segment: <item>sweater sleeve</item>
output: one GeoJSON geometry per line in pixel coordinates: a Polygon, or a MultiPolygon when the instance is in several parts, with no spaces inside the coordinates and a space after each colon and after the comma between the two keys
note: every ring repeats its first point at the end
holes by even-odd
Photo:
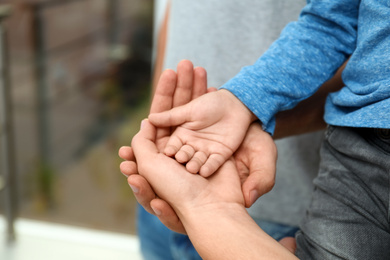
{"type": "Polygon", "coordinates": [[[258,118],[262,122],[264,130],[272,134],[275,127],[275,120],[274,116],[277,112],[293,108],[299,102],[309,97],[327,80],[333,76],[336,71],[356,48],[357,22],[360,0],[311,0],[302,11],[298,21],[288,24],[279,37],[264,54],[253,65],[245,67],[234,77],[221,87],[231,92],[247,106],[258,118]]]}

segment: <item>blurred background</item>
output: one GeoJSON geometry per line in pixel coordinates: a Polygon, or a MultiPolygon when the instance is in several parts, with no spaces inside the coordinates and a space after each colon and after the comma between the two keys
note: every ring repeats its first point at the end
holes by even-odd
{"type": "MultiPolygon", "coordinates": [[[[58,228],[66,227],[103,234],[115,235],[126,240],[135,236],[135,199],[119,169],[120,158],[116,155],[120,146],[130,144],[131,138],[138,130],[140,120],[147,116],[151,89],[151,64],[153,20],[153,0],[0,0],[0,114],[1,118],[0,133],[0,215],[3,224],[0,257],[2,252],[16,247],[21,239],[17,227],[20,220],[38,226],[43,234],[42,224],[58,228]]],[[[20,259],[13,254],[7,255],[8,259],[20,259]]],[[[92,259],[102,259],[91,255],[92,259]]]]}

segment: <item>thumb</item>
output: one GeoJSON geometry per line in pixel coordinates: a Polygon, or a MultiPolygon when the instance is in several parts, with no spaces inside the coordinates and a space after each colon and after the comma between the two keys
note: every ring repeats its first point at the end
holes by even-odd
{"type": "Polygon", "coordinates": [[[259,197],[265,194],[270,191],[273,187],[275,183],[275,175],[271,172],[265,172],[260,170],[258,171],[251,171],[248,177],[242,185],[242,191],[244,196],[245,202],[245,206],[249,208],[254,204],[259,197]]]}
{"type": "Polygon", "coordinates": [[[158,153],[158,151],[155,143],[156,139],[156,128],[146,119],[144,119],[141,123],[141,129],[133,138],[131,144],[135,157],[138,159],[148,158],[152,154],[158,153]]]}
{"type": "Polygon", "coordinates": [[[182,106],[176,107],[170,110],[158,113],[151,113],[148,118],[149,119],[151,123],[158,127],[168,127],[181,125],[187,122],[187,115],[191,113],[189,113],[189,108],[188,104],[182,106]]]}

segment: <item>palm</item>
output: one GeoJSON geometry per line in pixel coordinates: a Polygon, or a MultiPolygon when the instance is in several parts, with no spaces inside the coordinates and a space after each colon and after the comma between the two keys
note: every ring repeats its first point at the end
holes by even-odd
{"type": "Polygon", "coordinates": [[[208,183],[207,188],[203,191],[207,194],[213,194],[209,200],[210,203],[218,202],[215,198],[219,198],[220,202],[231,202],[238,203],[244,205],[244,198],[241,189],[240,180],[233,160],[229,160],[213,175],[207,179],[208,183]],[[225,191],[229,190],[229,192],[225,191]]]}
{"type": "Polygon", "coordinates": [[[147,179],[157,194],[173,206],[177,212],[180,212],[189,205],[193,206],[218,203],[224,202],[244,204],[243,194],[242,196],[240,181],[234,162],[231,160],[227,161],[213,176],[207,179],[200,176],[188,173],[183,165],[159,152],[155,143],[156,141],[153,137],[153,126],[149,123],[137,136],[133,138],[132,145],[137,158],[140,158],[138,165],[139,173],[147,179]],[[154,166],[159,164],[159,168],[154,166]]]}
{"type": "MultiPolygon", "coordinates": [[[[168,110],[174,107],[182,105],[197,97],[207,93],[207,79],[205,70],[199,67],[194,69],[192,63],[188,61],[181,61],[177,68],[177,74],[171,70],[164,71],[161,76],[155,92],[150,112],[156,113],[168,110]]],[[[151,204],[156,205],[160,208],[163,207],[164,217],[160,218],[162,222],[174,230],[181,233],[186,233],[180,221],[175,214],[170,206],[164,201],[157,198],[153,190],[150,186],[147,180],[138,174],[138,169],[133,152],[132,147],[122,147],[119,152],[120,157],[127,161],[122,162],[120,167],[123,174],[128,177],[128,183],[132,186],[140,190],[134,194],[137,200],[149,213],[154,214],[151,204]]],[[[156,143],[158,151],[162,151],[166,145],[172,132],[172,128],[168,127],[157,129],[156,138],[156,143]]]]}
{"type": "Polygon", "coordinates": [[[170,111],[158,114],[150,115],[150,120],[158,126],[172,126],[179,125],[173,133],[168,142],[165,152],[168,156],[174,156],[180,163],[187,163],[187,170],[193,173],[199,172],[202,176],[207,177],[216,171],[226,160],[232,156],[233,152],[237,149],[244,138],[251,119],[251,114],[240,102],[233,98],[231,93],[223,90],[204,95],[181,107],[175,108],[170,111]],[[226,107],[230,107],[231,111],[227,111],[226,107]]]}

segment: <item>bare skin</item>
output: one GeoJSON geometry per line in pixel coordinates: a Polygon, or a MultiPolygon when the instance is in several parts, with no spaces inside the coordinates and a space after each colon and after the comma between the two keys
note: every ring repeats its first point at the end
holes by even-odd
{"type": "Polygon", "coordinates": [[[174,108],[168,111],[150,114],[148,118],[152,123],[158,127],[177,126],[168,141],[164,153],[168,156],[174,156],[181,163],[185,163],[188,171],[194,173],[198,173],[204,177],[208,177],[218,169],[238,148],[242,142],[251,123],[255,118],[251,111],[228,91],[224,90],[219,90],[215,92],[206,94],[182,106],[174,108]]]}
{"type": "Polygon", "coordinates": [[[176,161],[160,152],[156,144],[157,129],[145,119],[142,124],[141,131],[131,140],[138,166],[139,174],[145,177],[159,196],[172,206],[175,212],[179,217],[184,227],[198,252],[203,259],[297,259],[291,252],[261,230],[245,210],[244,199],[241,189],[241,183],[237,169],[232,158],[222,165],[217,172],[208,178],[192,174],[186,171],[185,167],[176,161]]]}
{"type": "MultiPolygon", "coordinates": [[[[240,147],[235,154],[236,160],[241,176],[248,176],[247,181],[242,181],[242,188],[245,199],[245,206],[250,207],[257,198],[273,187],[274,181],[274,160],[277,156],[276,147],[271,145],[268,147],[261,144],[261,137],[259,137],[259,143],[252,141],[248,142],[254,148],[258,148],[263,147],[274,152],[268,153],[248,149],[248,155],[245,157],[249,158],[251,153],[255,154],[252,160],[243,160],[244,156],[240,156],[239,151],[244,151],[243,146],[240,147]],[[270,159],[257,163],[259,158],[258,154],[270,154],[270,159]],[[245,162],[240,164],[241,161],[245,162]]],[[[342,87],[341,75],[342,67],[333,79],[324,84],[320,89],[320,94],[315,93],[315,99],[305,101],[298,105],[296,110],[294,109],[277,114],[277,121],[274,138],[289,136],[295,134],[308,132],[326,127],[320,114],[323,109],[317,105],[325,102],[326,94],[342,87]],[[292,120],[299,117],[299,120],[292,120]],[[300,123],[305,126],[299,126],[300,123]]],[[[131,148],[124,146],[119,151],[119,156],[125,160],[120,166],[122,173],[128,176],[133,175],[128,180],[138,201],[149,213],[157,215],[162,223],[174,231],[181,233],[186,233],[179,219],[170,206],[164,201],[158,198],[146,180],[137,174],[135,159],[131,148]]],[[[173,71],[168,70],[169,77],[165,79],[161,78],[155,94],[151,109],[151,112],[158,112],[167,110],[173,107],[173,95],[175,91],[175,84],[177,79],[173,71]]],[[[180,87],[182,95],[176,94],[175,97],[187,101],[206,93],[206,72],[201,68],[195,68],[192,77],[198,82],[195,86],[193,91],[188,87],[180,87]],[[186,88],[188,93],[184,94],[186,88]],[[197,75],[200,71],[201,76],[197,75]]],[[[179,76],[184,73],[191,73],[192,64],[187,61],[183,61],[178,66],[178,72],[179,76]],[[187,67],[185,70],[181,66],[187,67]]],[[[159,148],[163,149],[171,130],[172,129],[158,130],[163,141],[159,148]]],[[[247,135],[248,140],[252,139],[249,134],[256,132],[254,135],[258,135],[262,134],[266,138],[270,136],[257,127],[251,127],[247,135]],[[251,128],[255,128],[252,132],[251,128]]],[[[179,105],[184,104],[178,101],[174,104],[179,105]]],[[[210,90],[215,91],[212,87],[210,90]]]]}
{"type": "MultiPolygon", "coordinates": [[[[328,93],[340,89],[343,84],[340,76],[341,68],[336,76],[328,82],[324,84],[314,96],[302,102],[294,109],[282,112],[276,115],[276,129],[273,137],[276,139],[323,129],[326,124],[322,118],[323,114],[323,104],[328,93]]],[[[130,147],[122,147],[119,151],[120,157],[127,161],[123,162],[121,166],[122,172],[129,176],[128,182],[132,186],[135,195],[140,204],[151,213],[157,215],[163,224],[174,230],[182,233],[186,233],[183,224],[173,209],[168,203],[157,196],[147,180],[138,174],[136,166],[134,154],[130,147]]],[[[262,171],[260,167],[256,167],[255,163],[243,157],[239,156],[240,147],[235,154],[237,168],[241,170],[239,175],[248,176],[248,181],[242,182],[242,189],[245,200],[245,207],[253,203],[250,195],[250,191],[260,189],[259,194],[266,191],[270,187],[272,188],[274,179],[272,178],[272,174],[265,174],[272,172],[272,166],[262,171]],[[257,179],[268,184],[263,187],[256,187],[257,179]],[[263,172],[263,174],[248,174],[251,172],[263,172]],[[241,158],[244,163],[240,165],[240,161],[236,158],[241,158]],[[252,177],[256,181],[249,181],[252,177]]],[[[161,29],[159,44],[157,59],[161,62],[156,62],[154,73],[154,80],[153,89],[156,91],[158,79],[161,73],[162,62],[164,58],[164,49],[166,29],[166,22],[165,22],[161,29]]],[[[294,238],[286,238],[280,241],[289,251],[294,252],[296,247],[294,238]]],[[[154,112],[159,112],[167,110],[175,106],[172,106],[154,110],[154,112]]],[[[255,158],[259,158],[258,154],[262,154],[262,151],[252,150],[257,154],[255,158]]],[[[267,164],[272,165],[272,158],[267,162],[265,161],[263,165],[267,164]]],[[[253,148],[259,148],[253,142],[249,142],[253,148]]],[[[250,127],[247,136],[251,133],[251,129],[257,127],[250,127]]],[[[166,15],[165,20],[167,21],[168,14],[166,15]]],[[[164,103],[163,98],[159,101],[164,103]]],[[[253,198],[257,199],[256,193],[253,198]]],[[[275,160],[276,158],[276,149],[275,151],[275,160]]]]}
{"type": "MultiPolygon", "coordinates": [[[[271,190],[274,184],[275,174],[275,166],[277,155],[276,147],[270,135],[264,132],[258,124],[254,123],[250,128],[243,143],[234,155],[237,166],[242,186],[242,191],[246,206],[249,207],[256,201],[258,197],[271,190]],[[259,154],[266,154],[259,160],[259,154]]],[[[206,72],[201,68],[197,68],[193,69],[191,61],[183,61],[179,63],[177,70],[177,78],[174,71],[168,70],[163,73],[158,84],[151,108],[151,112],[165,111],[173,107],[189,101],[207,92],[207,87],[206,72]],[[189,78],[194,80],[184,80],[184,78],[189,78]]],[[[121,172],[129,177],[128,181],[133,190],[138,201],[149,213],[156,214],[164,224],[176,232],[186,233],[180,221],[168,203],[158,198],[146,180],[141,176],[138,173],[132,148],[124,146],[119,151],[119,156],[125,160],[120,166],[121,172]]],[[[162,152],[173,129],[169,128],[158,128],[156,142],[159,151],[162,152]]],[[[210,88],[209,93],[217,90],[210,88]]]]}

